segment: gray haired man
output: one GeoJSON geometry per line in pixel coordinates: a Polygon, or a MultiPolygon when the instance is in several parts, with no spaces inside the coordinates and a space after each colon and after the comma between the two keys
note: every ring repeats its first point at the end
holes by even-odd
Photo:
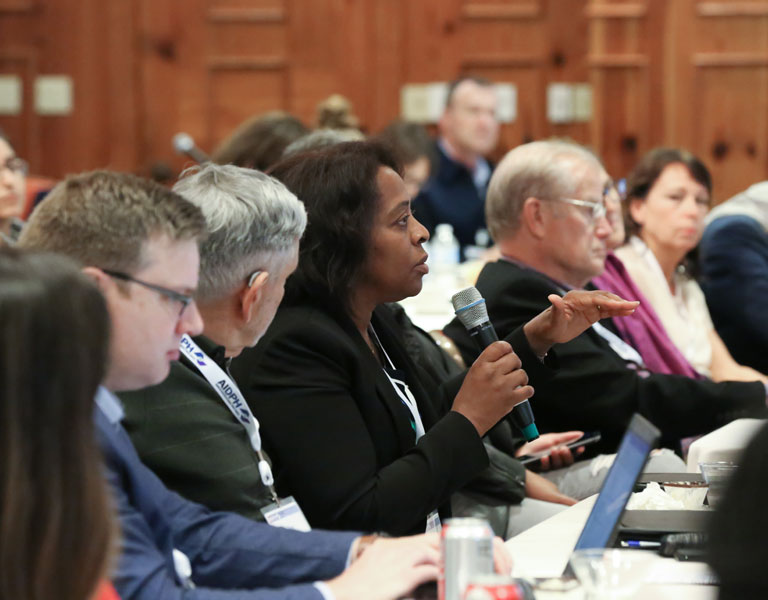
{"type": "Polygon", "coordinates": [[[173,189],[198,207],[204,215],[209,233],[200,248],[200,277],[196,300],[205,325],[201,336],[182,338],[180,361],[172,363],[170,376],[157,386],[120,394],[126,413],[124,423],[143,462],[155,472],[169,488],[212,509],[232,511],[253,519],[265,519],[263,509],[275,501],[268,464],[261,451],[258,426],[228,374],[229,361],[247,347],[253,346],[268,327],[283,296],[284,284],[297,265],[299,240],[307,223],[303,204],[277,180],[256,170],[210,164],[186,173],[173,189]]]}

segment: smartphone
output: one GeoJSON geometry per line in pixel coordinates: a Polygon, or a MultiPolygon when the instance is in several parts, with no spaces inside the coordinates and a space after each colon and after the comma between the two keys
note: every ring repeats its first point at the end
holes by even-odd
{"type": "MultiPolygon", "coordinates": [[[[587,432],[579,439],[564,445],[570,449],[573,449],[593,444],[601,440],[601,435],[599,431],[594,432],[587,432]]],[[[538,461],[543,457],[549,455],[550,451],[543,451],[521,456],[517,458],[524,466],[538,461]]]]}

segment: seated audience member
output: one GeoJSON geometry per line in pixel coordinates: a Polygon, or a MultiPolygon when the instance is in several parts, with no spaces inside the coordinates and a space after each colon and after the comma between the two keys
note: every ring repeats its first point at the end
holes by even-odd
{"type": "Polygon", "coordinates": [[[25,179],[28,168],[27,163],[16,155],[9,141],[5,136],[2,130],[0,131],[0,245],[11,242],[15,236],[12,225],[21,217],[25,201],[25,179]]]}
{"type": "Polygon", "coordinates": [[[768,424],[755,435],[740,457],[738,469],[733,475],[723,496],[713,514],[709,532],[710,538],[708,545],[709,553],[708,561],[719,578],[719,600],[730,600],[768,598],[768,581],[765,575],[765,566],[768,561],[768,549],[765,544],[768,533],[768,512],[764,509],[767,489],[768,455],[768,424]]]}
{"type": "MultiPolygon", "coordinates": [[[[502,253],[502,259],[484,266],[476,285],[486,300],[490,318],[499,336],[505,336],[545,308],[547,295],[587,287],[591,278],[601,274],[607,253],[606,241],[613,231],[606,219],[603,194],[608,178],[598,160],[589,151],[569,143],[546,141],[521,145],[507,154],[494,172],[489,191],[487,215],[491,232],[502,253]]],[[[764,417],[766,413],[766,389],[760,382],[711,382],[648,372],[636,350],[619,338],[608,319],[591,326],[571,341],[558,346],[559,369],[552,378],[538,384],[532,405],[541,431],[600,430],[602,435],[599,451],[614,452],[633,413],[642,413],[663,431],[665,444],[675,447],[680,438],[705,433],[738,417],[764,417]]],[[[443,330],[455,341],[467,361],[478,355],[474,342],[456,319],[443,330]]]]}
{"type": "Polygon", "coordinates": [[[255,116],[241,123],[229,137],[222,142],[212,155],[212,161],[218,164],[228,164],[265,171],[271,166],[280,160],[285,149],[291,143],[305,135],[310,131],[297,117],[281,111],[274,111],[255,116]]]}
{"type": "Polygon", "coordinates": [[[170,375],[159,385],[119,394],[126,412],[124,424],[142,460],[171,489],[212,509],[233,511],[250,518],[264,520],[261,509],[273,502],[272,487],[263,483],[259,468],[261,448],[256,453],[249,436],[251,415],[234,414],[219,388],[212,385],[197,359],[183,351],[201,352],[221,369],[218,377],[228,380],[226,370],[231,360],[245,347],[253,346],[269,324],[281,299],[286,278],[296,267],[299,240],[307,223],[303,205],[278,181],[258,171],[228,165],[222,166],[209,163],[200,169],[188,172],[175,186],[175,191],[200,208],[206,219],[208,235],[200,247],[200,279],[196,300],[204,322],[203,334],[191,340],[197,348],[182,343],[181,361],[171,364],[170,375]]]}
{"type": "MultiPolygon", "coordinates": [[[[631,312],[635,305],[613,297],[576,293],[508,335],[516,354],[507,342],[497,342],[486,349],[465,376],[441,389],[412,362],[401,338],[399,325],[385,304],[420,292],[427,254],[422,247],[429,234],[411,214],[409,200],[395,160],[385,147],[373,142],[339,144],[324,151],[291,158],[275,166],[272,173],[303,200],[308,212],[308,226],[301,244],[298,269],[286,285],[286,296],[265,336],[254,349],[245,351],[233,364],[233,372],[261,425],[264,443],[275,463],[278,492],[283,486],[296,497],[312,525],[333,528],[355,528],[399,534],[425,531],[450,514],[450,496],[476,478],[489,463],[481,437],[519,402],[533,393],[527,377],[534,383],[550,375],[540,359],[554,342],[572,338],[597,317],[597,302],[613,313],[631,312]]],[[[519,503],[523,496],[572,504],[550,483],[511,460],[500,504],[519,503]]],[[[532,502],[532,510],[544,509],[532,502]]]]}
{"type": "Polygon", "coordinates": [[[300,532],[258,523],[231,513],[210,511],[171,492],[141,462],[121,423],[123,409],[113,393],[157,384],[168,375],[170,362],[178,357],[182,335],[198,336],[202,331],[202,321],[193,298],[198,284],[198,241],[205,233],[205,218],[197,207],[161,185],[124,174],[96,172],[71,177],[59,184],[33,214],[19,241],[21,246],[46,249],[73,256],[97,284],[105,298],[111,322],[108,370],[96,398],[95,420],[106,462],[108,480],[118,512],[123,543],[113,580],[123,600],[208,599],[381,598],[394,600],[437,573],[437,540],[429,535],[397,540],[377,540],[366,550],[370,538],[339,532],[300,532]]]}
{"type": "Polygon", "coordinates": [[[498,141],[499,125],[496,114],[498,99],[492,83],[486,79],[473,77],[463,77],[450,84],[443,114],[439,122],[439,137],[436,150],[438,159],[430,178],[414,201],[414,212],[431,234],[439,223],[450,223],[461,248],[475,244],[478,231],[486,229],[484,206],[486,193],[493,166],[484,158],[494,149],[498,141]]]}
{"type": "Polygon", "coordinates": [[[696,378],[704,378],[690,364],[669,338],[663,325],[650,304],[634,282],[621,261],[613,251],[622,246],[625,240],[625,230],[621,199],[617,190],[607,173],[603,176],[608,182],[603,194],[606,210],[606,216],[613,233],[605,240],[608,252],[603,273],[592,279],[592,283],[599,289],[609,290],[628,300],[636,300],[640,303],[634,314],[629,317],[612,319],[612,323],[622,339],[637,350],[648,370],[655,373],[675,374],[696,378]]]}
{"type": "Polygon", "coordinates": [[[672,341],[698,372],[716,381],[733,380],[768,382],[767,378],[753,369],[739,365],[733,359],[713,326],[702,290],[684,265],[685,256],[699,243],[710,201],[711,178],[704,164],[688,152],[675,149],[659,148],[647,153],[629,176],[627,182],[627,227],[630,238],[627,244],[616,251],[634,281],[656,311],[672,341]]]}
{"type": "Polygon", "coordinates": [[[317,104],[316,109],[316,125],[317,129],[328,129],[342,131],[359,131],[360,121],[355,113],[351,103],[348,98],[340,94],[332,94],[317,104]]]}
{"type": "Polygon", "coordinates": [[[324,149],[340,143],[352,141],[361,141],[366,138],[359,130],[353,129],[345,129],[341,130],[331,129],[320,129],[311,132],[299,138],[287,146],[284,151],[282,157],[284,159],[297,154],[324,149]]]}
{"type": "Polygon", "coordinates": [[[751,186],[746,190],[714,208],[707,217],[699,254],[703,289],[715,328],[737,363],[749,366],[763,373],[768,373],[768,320],[763,303],[768,296],[768,180],[751,186]]]}
{"type": "Polygon", "coordinates": [[[18,252],[8,248],[0,250],[0,445],[0,598],[7,600],[92,600],[100,579],[106,576],[112,552],[113,519],[92,421],[94,395],[106,369],[109,321],[103,298],[96,287],[68,260],[59,256],[18,252]]]}
{"type": "Polygon", "coordinates": [[[434,151],[434,143],[424,127],[418,123],[398,120],[390,124],[376,136],[377,140],[386,145],[392,150],[403,170],[403,180],[409,197],[413,200],[424,185],[429,177],[434,151]]]}

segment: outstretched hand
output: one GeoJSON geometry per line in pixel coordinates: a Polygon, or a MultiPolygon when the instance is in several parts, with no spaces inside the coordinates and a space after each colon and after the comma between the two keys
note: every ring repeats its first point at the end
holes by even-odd
{"type": "Polygon", "coordinates": [[[571,290],[562,297],[554,293],[548,296],[551,306],[524,325],[524,331],[532,350],[540,356],[544,355],[552,345],[572,340],[599,320],[610,317],[624,317],[633,314],[639,303],[638,301],[627,301],[612,293],[604,291],[571,290]]]}

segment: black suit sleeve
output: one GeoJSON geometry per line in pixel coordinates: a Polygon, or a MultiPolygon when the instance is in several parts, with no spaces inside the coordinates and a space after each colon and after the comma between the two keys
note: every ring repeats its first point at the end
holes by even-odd
{"type": "MultiPolygon", "coordinates": [[[[481,439],[470,422],[455,411],[445,415],[414,445],[415,436],[398,400],[389,405],[377,396],[376,378],[385,376],[367,367],[357,348],[340,328],[326,322],[281,314],[255,350],[243,356],[248,372],[247,397],[252,410],[260,421],[265,446],[276,465],[279,491],[293,493],[314,527],[384,531],[396,535],[424,531],[426,516],[489,463],[481,439]],[[397,427],[405,427],[410,438],[410,449],[403,450],[397,427]]],[[[240,361],[237,372],[243,372],[244,363],[240,361]]]]}
{"type": "MultiPolygon", "coordinates": [[[[718,383],[665,374],[643,374],[626,367],[624,362],[599,335],[590,329],[570,342],[557,345],[558,368],[551,380],[537,381],[531,403],[541,432],[563,431],[572,429],[601,430],[603,438],[599,450],[610,452],[615,450],[634,411],[643,414],[662,430],[667,440],[705,433],[736,418],[766,416],[765,389],[760,382],[730,382],[718,383]]],[[[548,307],[547,295],[555,291],[546,279],[535,276],[516,277],[519,266],[495,264],[485,268],[478,281],[478,289],[486,299],[491,320],[500,337],[521,326],[548,307]]],[[[454,320],[444,330],[456,343],[466,360],[472,360],[477,353],[461,324],[454,320]]]]}

